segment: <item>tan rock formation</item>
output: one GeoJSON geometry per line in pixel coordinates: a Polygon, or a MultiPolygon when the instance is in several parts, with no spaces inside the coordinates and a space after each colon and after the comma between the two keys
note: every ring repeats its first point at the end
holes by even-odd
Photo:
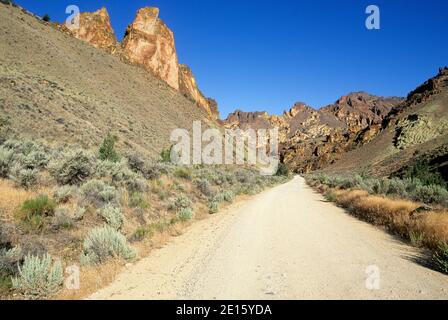
{"type": "Polygon", "coordinates": [[[67,33],[98,48],[105,49],[111,52],[115,51],[117,47],[117,40],[113,29],[111,25],[110,18],[106,8],[103,8],[95,12],[85,12],[79,14],[79,28],[73,28],[69,29],[64,23],[57,26],[67,33]]]}
{"type": "Polygon", "coordinates": [[[168,83],[171,87],[177,90],[179,89],[179,68],[173,33],[158,16],[159,12],[159,8],[146,7],[138,10],[136,17],[133,23],[128,26],[124,39],[122,43],[123,53],[130,62],[141,65],[146,69],[152,72],[161,79],[168,83]]]}
{"type": "Polygon", "coordinates": [[[187,65],[179,64],[179,91],[186,96],[192,99],[207,112],[211,119],[218,119],[219,115],[217,108],[217,103],[213,99],[209,99],[205,97],[199,89],[197,85],[196,80],[191,69],[187,65]]]}

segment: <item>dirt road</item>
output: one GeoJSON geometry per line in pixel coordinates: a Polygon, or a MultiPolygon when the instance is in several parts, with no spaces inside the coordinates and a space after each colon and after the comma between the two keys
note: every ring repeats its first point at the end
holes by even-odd
{"type": "Polygon", "coordinates": [[[207,219],[197,222],[186,231],[163,248],[152,252],[149,256],[126,270],[111,285],[92,295],[91,299],[376,299],[380,298],[391,299],[448,299],[448,277],[424,267],[415,261],[420,253],[375,227],[353,218],[311,190],[300,177],[295,177],[292,181],[267,191],[246,202],[237,204],[226,210],[207,219]]]}

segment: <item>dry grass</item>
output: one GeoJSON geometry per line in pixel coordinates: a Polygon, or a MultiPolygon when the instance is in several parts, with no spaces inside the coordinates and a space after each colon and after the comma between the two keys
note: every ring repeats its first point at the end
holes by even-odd
{"type": "Polygon", "coordinates": [[[442,211],[425,213],[422,217],[415,222],[414,230],[419,233],[423,235],[423,244],[427,247],[433,249],[437,248],[438,244],[442,242],[448,243],[448,210],[442,211]]]}
{"type": "Polygon", "coordinates": [[[46,187],[42,187],[28,190],[21,188],[15,187],[13,182],[9,180],[0,179],[0,221],[5,222],[12,222],[14,218],[14,212],[22,205],[25,200],[35,197],[40,194],[51,194],[51,189],[46,187]]]}
{"type": "MultiPolygon", "coordinates": [[[[440,243],[448,243],[448,210],[438,210],[417,212],[415,211],[422,205],[412,201],[397,199],[393,199],[383,196],[369,195],[368,192],[361,190],[341,190],[324,188],[327,193],[327,198],[333,201],[342,207],[348,209],[350,213],[361,219],[376,225],[383,226],[389,231],[411,242],[414,246],[422,246],[431,250],[436,250],[440,243]]],[[[319,186],[314,186],[319,190],[319,186]]]]}

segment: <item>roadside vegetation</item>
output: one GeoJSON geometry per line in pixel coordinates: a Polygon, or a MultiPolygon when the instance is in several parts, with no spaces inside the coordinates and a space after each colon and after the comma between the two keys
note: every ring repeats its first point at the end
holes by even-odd
{"type": "Polygon", "coordinates": [[[0,297],[46,298],[60,294],[63,289],[63,269],[73,265],[81,266],[81,274],[96,275],[85,280],[101,281],[106,265],[117,263],[121,266],[134,261],[156,246],[158,235],[167,237],[178,234],[183,226],[198,218],[202,218],[211,213],[216,213],[242,195],[252,195],[288,179],[287,170],[283,167],[276,176],[268,177],[261,176],[256,168],[236,166],[175,166],[169,162],[169,150],[164,150],[158,159],[148,159],[138,154],[121,154],[115,147],[116,138],[108,134],[98,149],[89,151],[70,146],[49,146],[35,141],[23,140],[7,140],[0,144],[0,253],[0,297]]]}
{"type": "Polygon", "coordinates": [[[419,164],[417,166],[409,169],[402,177],[382,178],[363,177],[359,175],[353,176],[330,175],[326,174],[310,174],[305,176],[308,184],[322,193],[328,201],[334,202],[340,206],[346,208],[350,213],[363,220],[376,225],[384,227],[390,232],[408,241],[414,246],[426,249],[431,252],[431,262],[436,269],[448,274],[448,193],[445,181],[436,173],[429,171],[427,166],[419,164]]]}

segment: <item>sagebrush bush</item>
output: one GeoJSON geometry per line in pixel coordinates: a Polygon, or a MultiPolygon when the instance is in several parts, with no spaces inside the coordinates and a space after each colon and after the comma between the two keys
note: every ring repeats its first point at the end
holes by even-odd
{"type": "Polygon", "coordinates": [[[66,203],[71,199],[72,199],[76,192],[76,188],[74,186],[66,185],[61,187],[60,187],[54,192],[53,197],[57,203],[66,203]]]}
{"type": "Polygon", "coordinates": [[[96,228],[92,230],[84,241],[83,246],[83,252],[81,256],[81,263],[84,265],[93,265],[102,263],[111,258],[122,258],[128,260],[134,258],[136,254],[135,250],[130,247],[125,237],[121,233],[109,226],[103,226],[105,227],[96,228]]]}
{"type": "Polygon", "coordinates": [[[13,154],[12,161],[16,164],[23,168],[30,169],[38,169],[46,167],[49,162],[51,157],[49,152],[46,147],[36,142],[28,140],[12,140],[14,139],[5,141],[3,146],[8,149],[12,151],[13,154]]]}
{"type": "Polygon", "coordinates": [[[430,204],[435,203],[446,205],[448,200],[448,190],[440,184],[434,184],[426,185],[416,178],[408,178],[402,179],[396,178],[371,178],[356,176],[354,178],[337,176],[330,176],[323,174],[316,175],[307,175],[306,179],[312,183],[317,182],[333,188],[351,189],[352,188],[364,190],[371,194],[378,194],[408,199],[430,204]]]}
{"type": "Polygon", "coordinates": [[[143,193],[147,191],[148,190],[148,186],[145,179],[140,178],[136,177],[136,178],[128,180],[126,183],[126,187],[129,192],[134,193],[143,193]]]}
{"type": "Polygon", "coordinates": [[[85,201],[92,203],[97,206],[102,206],[108,203],[112,203],[117,204],[119,203],[119,197],[118,192],[116,188],[107,184],[101,180],[94,179],[87,182],[80,187],[80,193],[84,200],[85,201]]]}
{"type": "Polygon", "coordinates": [[[79,206],[78,205],[74,211],[73,218],[75,220],[81,220],[83,219],[86,212],[87,211],[85,207],[79,206]]]}
{"type": "Polygon", "coordinates": [[[195,183],[199,190],[200,190],[202,194],[208,197],[213,195],[214,191],[210,183],[207,179],[203,178],[195,180],[195,183]]]}
{"type": "Polygon", "coordinates": [[[141,174],[147,179],[152,180],[159,179],[163,173],[167,173],[164,168],[163,164],[156,162],[151,162],[143,160],[139,155],[134,153],[127,156],[129,168],[135,172],[141,174]]]}
{"type": "Polygon", "coordinates": [[[111,204],[107,204],[104,208],[98,210],[98,214],[102,217],[107,224],[116,230],[122,229],[121,228],[124,222],[124,216],[120,208],[117,207],[111,204]]]}
{"type": "Polygon", "coordinates": [[[21,262],[23,258],[23,250],[19,247],[14,247],[10,249],[0,249],[0,274],[7,276],[16,275],[18,271],[18,267],[21,262]]]}
{"type": "Polygon", "coordinates": [[[447,200],[448,198],[448,191],[443,187],[439,185],[429,185],[427,186],[418,186],[415,191],[413,195],[414,199],[418,201],[422,201],[422,202],[431,204],[432,203],[442,203],[442,202],[447,200]]]}
{"type": "Polygon", "coordinates": [[[217,213],[219,210],[219,203],[215,201],[211,200],[213,201],[209,201],[208,205],[209,213],[212,214],[217,213]]]}
{"type": "Polygon", "coordinates": [[[37,299],[46,297],[56,293],[61,288],[63,281],[63,273],[60,261],[52,262],[52,257],[47,254],[42,257],[28,255],[24,258],[24,262],[22,266],[18,268],[18,276],[13,278],[12,281],[13,288],[28,298],[37,299]]]}
{"type": "Polygon", "coordinates": [[[190,220],[194,217],[194,213],[192,209],[190,208],[183,208],[178,211],[177,216],[181,221],[186,221],[190,220]]]}
{"type": "Polygon", "coordinates": [[[83,150],[70,150],[62,154],[60,158],[53,160],[49,165],[49,170],[51,174],[56,180],[56,181],[62,185],[78,185],[84,182],[93,175],[95,167],[96,167],[95,160],[92,156],[83,150]]]}
{"type": "Polygon", "coordinates": [[[188,208],[192,205],[190,200],[186,195],[182,194],[181,195],[177,197],[174,203],[175,208],[180,209],[184,208],[188,208]]]}
{"type": "Polygon", "coordinates": [[[15,165],[11,170],[9,175],[10,179],[14,181],[16,185],[17,186],[25,188],[29,188],[36,185],[38,183],[39,179],[39,174],[38,170],[34,169],[29,169],[20,167],[20,165],[15,165]]]}
{"type": "Polygon", "coordinates": [[[225,201],[225,197],[223,192],[221,192],[217,193],[217,194],[213,196],[212,201],[219,203],[221,203],[225,201]]]}
{"type": "Polygon", "coordinates": [[[234,201],[235,197],[235,195],[233,191],[229,190],[225,191],[224,190],[223,197],[226,202],[230,202],[230,203],[234,201]]]}

